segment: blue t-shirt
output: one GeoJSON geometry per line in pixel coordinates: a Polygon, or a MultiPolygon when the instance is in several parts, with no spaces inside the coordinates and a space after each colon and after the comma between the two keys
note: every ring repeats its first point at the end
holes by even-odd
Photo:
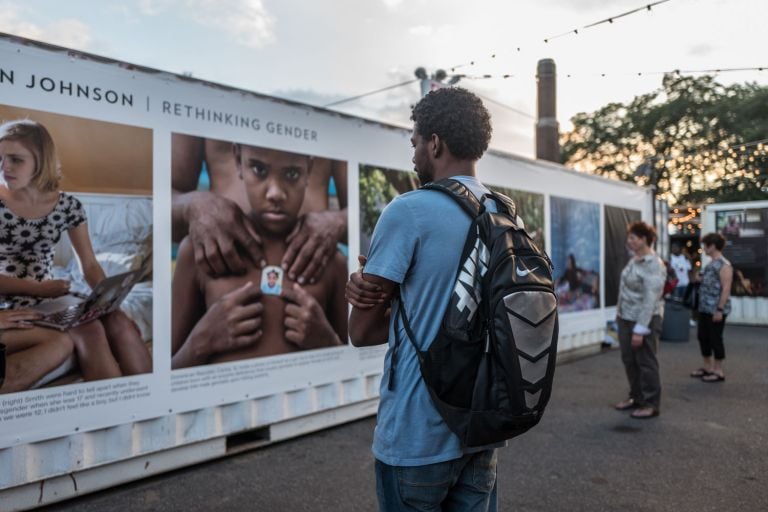
{"type": "MultiPolygon", "coordinates": [[[[406,313],[416,337],[414,341],[423,351],[429,346],[437,332],[449,300],[471,219],[453,199],[437,191],[416,190],[397,197],[385,208],[375,228],[364,272],[382,277],[400,284],[400,294],[406,307],[406,313]]],[[[444,422],[432,402],[420,373],[416,352],[406,336],[403,324],[399,322],[399,342],[393,390],[389,389],[389,373],[394,342],[394,321],[399,303],[394,300],[389,328],[388,349],[385,357],[377,424],[374,435],[373,454],[379,460],[391,466],[418,466],[447,461],[478,450],[465,448],[444,422]]],[[[462,175],[459,179],[477,196],[488,190],[475,178],[462,175]]]]}

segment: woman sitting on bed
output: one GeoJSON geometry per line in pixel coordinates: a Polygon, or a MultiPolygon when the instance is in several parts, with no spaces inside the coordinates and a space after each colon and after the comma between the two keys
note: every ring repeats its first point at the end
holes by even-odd
{"type": "MultiPolygon", "coordinates": [[[[89,236],[83,205],[74,197],[59,190],[60,176],[54,142],[45,126],[30,120],[19,120],[0,125],[0,164],[5,185],[0,185],[0,295],[3,309],[22,309],[68,293],[69,281],[52,279],[54,247],[65,230],[68,234],[86,280],[92,289],[106,276],[96,259],[89,236]]],[[[150,372],[152,364],[150,355],[134,323],[122,311],[118,310],[97,320],[69,329],[66,333],[78,358],[84,380],[96,380],[150,372]]],[[[26,351],[16,351],[15,363],[13,347],[17,333],[23,333],[25,338],[46,339],[53,334],[48,329],[35,328],[28,330],[7,332],[2,341],[9,346],[8,368],[15,364],[31,368],[36,363],[26,351]]],[[[10,391],[17,386],[7,379],[1,391],[10,391]]]]}

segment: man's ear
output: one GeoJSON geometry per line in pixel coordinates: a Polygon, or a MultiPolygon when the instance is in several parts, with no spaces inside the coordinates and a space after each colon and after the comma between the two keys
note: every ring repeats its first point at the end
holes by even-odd
{"type": "Polygon", "coordinates": [[[432,154],[433,158],[439,158],[443,151],[443,142],[437,134],[432,134],[430,140],[429,149],[432,154]]]}

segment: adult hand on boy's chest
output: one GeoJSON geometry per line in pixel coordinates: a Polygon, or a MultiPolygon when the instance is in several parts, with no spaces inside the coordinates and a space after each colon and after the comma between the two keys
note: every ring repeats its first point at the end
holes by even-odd
{"type": "Polygon", "coordinates": [[[243,275],[247,268],[255,265],[259,267],[264,266],[262,241],[253,228],[251,222],[235,202],[211,193],[202,205],[195,203],[189,206],[196,210],[190,215],[189,236],[194,253],[195,262],[200,271],[209,276],[243,275]],[[249,265],[243,260],[244,256],[252,261],[254,265],[249,265]]]}
{"type": "Polygon", "coordinates": [[[286,240],[289,244],[282,261],[282,266],[287,269],[287,274],[291,279],[303,284],[316,282],[336,250],[336,244],[344,235],[345,225],[343,215],[336,211],[307,212],[286,240]]]}
{"type": "Polygon", "coordinates": [[[324,310],[315,298],[298,284],[294,285],[283,290],[282,297],[285,301],[284,325],[285,329],[285,339],[303,349],[309,349],[340,345],[341,341],[326,317],[324,310]]]}

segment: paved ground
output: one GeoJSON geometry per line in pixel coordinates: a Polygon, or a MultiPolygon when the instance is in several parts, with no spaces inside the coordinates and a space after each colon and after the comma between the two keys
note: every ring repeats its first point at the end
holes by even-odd
{"type": "MultiPolygon", "coordinates": [[[[501,511],[664,511],[687,512],[724,511],[768,512],[768,329],[727,326],[727,382],[711,385],[688,377],[688,372],[700,365],[696,343],[663,343],[660,356],[664,391],[661,417],[650,420],[634,420],[608,406],[626,396],[626,386],[618,351],[614,350],[559,366],[556,376],[556,387],[546,415],[538,428],[516,439],[501,452],[499,468],[501,511]]],[[[373,511],[376,507],[370,442],[375,420],[367,419],[262,449],[182,470],[50,507],[58,511],[246,511],[373,511]]]]}

